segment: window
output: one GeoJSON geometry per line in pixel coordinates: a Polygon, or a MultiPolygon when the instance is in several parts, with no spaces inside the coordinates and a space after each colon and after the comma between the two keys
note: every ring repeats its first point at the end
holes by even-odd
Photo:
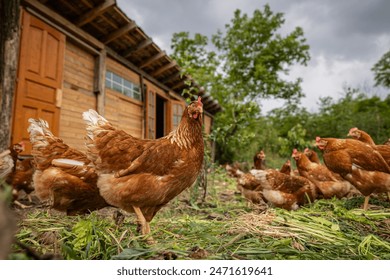
{"type": "Polygon", "coordinates": [[[178,126],[181,120],[184,109],[184,105],[181,103],[172,101],[172,129],[176,129],[178,126]]]}
{"type": "Polygon", "coordinates": [[[140,86],[135,84],[128,80],[110,71],[106,71],[106,87],[112,89],[125,95],[126,96],[142,101],[140,86]]]}

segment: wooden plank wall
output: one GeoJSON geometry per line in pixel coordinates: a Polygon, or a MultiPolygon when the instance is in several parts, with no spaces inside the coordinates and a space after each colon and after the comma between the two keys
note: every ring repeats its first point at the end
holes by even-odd
{"type": "MultiPolygon", "coordinates": [[[[70,146],[85,152],[85,125],[82,119],[82,112],[92,109],[96,110],[97,102],[95,94],[93,93],[94,73],[94,66],[95,60],[94,56],[68,41],[66,45],[64,66],[63,93],[61,108],[59,136],[70,146]]],[[[111,89],[105,88],[105,117],[115,126],[138,138],[144,138],[143,133],[143,102],[128,97],[111,89]]],[[[133,72],[121,64],[110,58],[106,58],[106,69],[120,75],[136,84],[140,84],[140,79],[139,75],[133,72]]],[[[167,134],[171,129],[171,103],[166,93],[145,79],[147,88],[167,99],[167,122],[166,126],[167,134]]],[[[208,116],[204,114],[205,132],[210,133],[212,119],[208,116]]]]}
{"type": "Polygon", "coordinates": [[[211,129],[212,121],[211,117],[210,117],[205,114],[204,115],[204,130],[206,134],[210,134],[211,133],[211,129]]]}
{"type": "MultiPolygon", "coordinates": [[[[124,130],[128,133],[135,137],[143,138],[142,132],[143,118],[142,107],[143,103],[140,101],[126,96],[113,90],[106,88],[105,113],[105,117],[114,125],[119,128],[124,130]]],[[[138,85],[140,84],[140,78],[138,75],[114,60],[107,58],[106,63],[106,69],[113,72],[138,85]]]]}
{"type": "Polygon", "coordinates": [[[96,109],[96,98],[93,92],[94,72],[94,57],[90,54],[78,47],[68,41],[66,45],[64,66],[63,91],[60,119],[60,137],[71,147],[85,151],[85,142],[84,138],[86,134],[85,125],[84,121],[82,119],[82,112],[86,111],[89,109],[96,109]]]}

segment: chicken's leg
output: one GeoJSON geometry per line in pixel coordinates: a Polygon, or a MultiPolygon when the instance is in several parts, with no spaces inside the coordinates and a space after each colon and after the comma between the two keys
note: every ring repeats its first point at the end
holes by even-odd
{"type": "Polygon", "coordinates": [[[363,206],[363,210],[365,210],[365,212],[368,208],[368,204],[370,196],[369,195],[365,197],[364,205],[363,206]]]}
{"type": "MultiPolygon", "coordinates": [[[[138,207],[133,206],[134,211],[137,216],[138,222],[140,223],[141,229],[141,233],[142,235],[146,235],[150,233],[150,227],[149,222],[147,222],[140,208],[138,207]]],[[[148,244],[155,244],[155,242],[152,237],[148,237],[146,241],[147,241],[148,244]]]]}
{"type": "Polygon", "coordinates": [[[13,202],[13,203],[18,206],[22,209],[25,209],[33,207],[31,206],[30,206],[23,204],[20,202],[16,200],[13,202]]]}
{"type": "Polygon", "coordinates": [[[141,227],[141,233],[142,235],[146,235],[146,234],[150,233],[150,227],[148,233],[148,228],[146,220],[140,208],[135,206],[133,206],[134,211],[137,217],[139,223],[141,227]]]}

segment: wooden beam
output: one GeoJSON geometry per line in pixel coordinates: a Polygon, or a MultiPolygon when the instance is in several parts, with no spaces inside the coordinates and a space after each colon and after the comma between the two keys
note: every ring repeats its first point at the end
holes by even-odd
{"type": "Polygon", "coordinates": [[[169,76],[161,81],[163,84],[167,83],[178,78],[180,78],[182,73],[179,71],[169,76]]]}
{"type": "Polygon", "coordinates": [[[173,91],[174,90],[178,88],[182,87],[186,85],[185,80],[182,80],[173,86],[172,87],[173,91]]]}
{"type": "Polygon", "coordinates": [[[98,113],[103,116],[104,116],[105,112],[105,77],[106,55],[106,51],[104,50],[103,49],[99,55],[95,57],[94,74],[94,93],[96,94],[97,102],[96,108],[98,113]]]}
{"type": "Polygon", "coordinates": [[[214,103],[213,101],[213,103],[210,107],[206,107],[208,108],[206,109],[210,111],[219,110],[220,106],[216,100],[214,103]]]}
{"type": "Polygon", "coordinates": [[[209,104],[211,104],[215,102],[215,100],[211,97],[209,98],[207,98],[203,99],[202,97],[202,102],[204,105],[205,106],[209,106],[209,104]]]}
{"type": "Polygon", "coordinates": [[[198,90],[198,95],[202,96],[202,99],[205,93],[205,91],[204,87],[200,86],[198,90]]]}
{"type": "Polygon", "coordinates": [[[112,41],[122,36],[137,27],[136,23],[133,21],[121,27],[112,33],[109,34],[103,38],[102,39],[101,41],[105,44],[107,44],[112,41]]]}
{"type": "Polygon", "coordinates": [[[28,10],[36,16],[45,22],[54,27],[68,36],[71,34],[73,37],[81,40],[88,43],[91,46],[100,50],[104,49],[104,45],[102,43],[92,36],[64,18],[60,15],[47,7],[43,5],[39,2],[34,0],[22,0],[23,5],[29,8],[28,10]]]}
{"type": "Polygon", "coordinates": [[[149,38],[147,38],[147,39],[138,44],[137,46],[128,48],[127,50],[122,53],[122,57],[123,56],[126,58],[140,50],[149,46],[154,42],[149,38]]]}
{"type": "Polygon", "coordinates": [[[80,27],[90,22],[100,15],[104,13],[106,10],[110,8],[116,4],[116,1],[114,0],[107,0],[105,1],[86,13],[79,17],[75,22],[75,24],[79,27],[80,27]]]}
{"type": "Polygon", "coordinates": [[[209,94],[206,94],[202,95],[202,103],[209,102],[210,100],[214,100],[213,99],[209,94]]]}
{"type": "Polygon", "coordinates": [[[157,76],[166,71],[176,66],[177,66],[177,65],[176,61],[173,61],[163,66],[152,73],[151,72],[151,76],[155,77],[156,76],[157,76]]]}
{"type": "Polygon", "coordinates": [[[144,68],[156,61],[157,61],[163,57],[166,56],[166,52],[165,51],[161,51],[163,52],[160,52],[153,56],[148,59],[139,66],[140,68],[144,68]]]}

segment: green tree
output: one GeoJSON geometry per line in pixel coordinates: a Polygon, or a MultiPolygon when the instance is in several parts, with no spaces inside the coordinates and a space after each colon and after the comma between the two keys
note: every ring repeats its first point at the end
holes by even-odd
{"type": "Polygon", "coordinates": [[[205,88],[206,92],[210,92],[214,87],[215,89],[214,83],[218,80],[219,76],[217,72],[217,68],[219,64],[215,52],[206,50],[210,40],[206,36],[196,33],[193,38],[190,38],[189,32],[174,33],[171,42],[171,47],[173,50],[172,58],[174,58],[183,69],[183,74],[189,74],[201,85],[205,88]]]}
{"type": "Polygon", "coordinates": [[[280,74],[289,74],[289,66],[297,63],[301,63],[305,65],[309,58],[309,46],[305,44],[306,40],[303,36],[303,30],[299,27],[284,37],[276,32],[284,23],[283,14],[279,13],[275,14],[271,11],[269,6],[265,5],[263,11],[255,10],[252,17],[245,14],[241,14],[241,10],[236,10],[230,24],[226,24],[226,33],[219,32],[213,36],[213,42],[219,51],[222,64],[222,68],[226,78],[225,81],[232,89],[231,96],[240,101],[251,100],[258,98],[266,98],[270,97],[288,99],[295,96],[302,96],[300,85],[301,80],[291,81],[284,80],[280,74]]]}
{"type": "Polygon", "coordinates": [[[372,70],[374,73],[374,78],[376,82],[375,86],[379,86],[381,85],[385,87],[390,88],[390,51],[388,51],[388,52],[384,54],[378,62],[373,66],[372,70]]]}
{"type": "Polygon", "coordinates": [[[289,81],[281,78],[289,73],[289,67],[296,63],[306,64],[309,59],[309,48],[303,35],[303,30],[297,26],[290,34],[283,36],[277,32],[284,23],[283,14],[279,13],[274,14],[266,4],[263,10],[255,10],[251,17],[236,10],[230,24],[226,24],[224,32],[218,31],[212,38],[213,46],[209,46],[207,38],[197,33],[193,39],[189,38],[189,34],[185,32],[174,34],[172,42],[173,55],[194,79],[206,85],[208,91],[222,105],[224,110],[215,117],[213,136],[217,144],[217,157],[221,162],[237,160],[248,147],[258,134],[256,130],[261,118],[261,111],[258,100],[266,98],[280,98],[296,102],[303,96],[300,85],[301,80],[289,81]]]}
{"type": "Polygon", "coordinates": [[[349,88],[345,88],[343,96],[336,101],[329,97],[321,99],[319,112],[310,115],[305,126],[307,130],[307,137],[313,139],[317,136],[327,137],[346,138],[349,129],[353,127],[357,127],[369,133],[376,143],[380,144],[388,139],[390,135],[390,96],[383,100],[377,96],[368,97],[367,94],[358,89],[349,88]]]}

